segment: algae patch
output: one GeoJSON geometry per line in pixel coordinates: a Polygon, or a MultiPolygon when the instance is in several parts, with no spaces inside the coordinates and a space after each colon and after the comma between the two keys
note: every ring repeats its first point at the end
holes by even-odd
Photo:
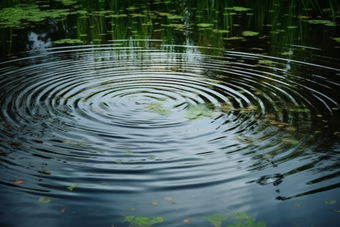
{"type": "Polygon", "coordinates": [[[160,115],[164,116],[168,116],[172,114],[171,110],[165,107],[163,107],[161,103],[148,103],[145,107],[145,108],[154,112],[160,115]]]}
{"type": "Polygon", "coordinates": [[[213,108],[212,108],[207,105],[201,104],[197,104],[199,105],[190,105],[186,111],[185,113],[185,117],[190,120],[202,119],[206,117],[208,118],[212,118],[216,117],[220,115],[220,113],[213,108]]]}

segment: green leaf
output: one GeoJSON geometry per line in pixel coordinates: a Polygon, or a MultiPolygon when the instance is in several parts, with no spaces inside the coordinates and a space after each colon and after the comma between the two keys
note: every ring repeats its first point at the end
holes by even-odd
{"type": "Polygon", "coordinates": [[[325,201],[326,204],[331,204],[331,205],[336,203],[338,201],[334,200],[328,200],[330,201],[325,201]]]}
{"type": "Polygon", "coordinates": [[[272,66],[274,65],[273,61],[269,60],[259,60],[258,63],[261,64],[265,65],[272,66]]]}
{"type": "Polygon", "coordinates": [[[244,212],[235,212],[231,213],[231,215],[238,219],[245,219],[249,218],[247,214],[244,212]]]}
{"type": "Polygon", "coordinates": [[[134,220],[135,216],[131,216],[133,215],[129,216],[125,216],[125,220],[124,218],[123,223],[126,222],[132,222],[134,220]]]}
{"type": "Polygon", "coordinates": [[[218,214],[214,214],[214,215],[203,217],[201,218],[204,219],[210,222],[212,225],[218,227],[216,226],[221,226],[222,220],[223,222],[226,218],[227,219],[228,216],[226,215],[218,214]]]}
{"type": "Polygon", "coordinates": [[[204,28],[213,27],[213,24],[205,23],[201,23],[196,25],[199,27],[204,28]]]}
{"type": "Polygon", "coordinates": [[[41,196],[38,200],[39,202],[44,203],[49,203],[51,200],[50,199],[46,199],[42,197],[41,196]]]}
{"type": "Polygon", "coordinates": [[[163,107],[161,103],[148,103],[145,107],[145,108],[154,112],[160,115],[165,116],[171,115],[172,113],[170,109],[163,107]]]}
{"type": "Polygon", "coordinates": [[[258,32],[250,31],[245,31],[241,34],[244,36],[255,36],[259,34],[258,32]]]}
{"type": "Polygon", "coordinates": [[[74,39],[66,38],[68,39],[63,39],[57,40],[52,43],[56,44],[82,44],[83,42],[83,41],[78,39],[74,39]]]}
{"type": "Polygon", "coordinates": [[[165,220],[161,217],[155,217],[150,220],[150,218],[146,217],[141,217],[129,216],[125,216],[124,214],[125,219],[124,219],[123,223],[126,222],[130,222],[129,227],[149,227],[156,223],[159,223],[164,221],[165,220]]]}
{"type": "Polygon", "coordinates": [[[199,104],[197,105],[190,105],[186,111],[185,113],[185,117],[190,120],[194,120],[206,118],[213,118],[219,116],[220,112],[216,111],[214,107],[209,107],[211,106],[203,104],[199,104]]]}
{"type": "Polygon", "coordinates": [[[78,182],[77,184],[67,187],[67,189],[70,191],[74,191],[72,190],[80,184],[78,182]]]}
{"type": "Polygon", "coordinates": [[[298,140],[294,139],[282,138],[284,139],[281,139],[282,142],[293,145],[296,145],[300,142],[298,140]]]}
{"type": "Polygon", "coordinates": [[[250,218],[245,222],[235,222],[231,224],[226,226],[227,227],[266,227],[266,223],[264,222],[257,222],[259,223],[255,224],[256,219],[254,218],[250,218]]]}

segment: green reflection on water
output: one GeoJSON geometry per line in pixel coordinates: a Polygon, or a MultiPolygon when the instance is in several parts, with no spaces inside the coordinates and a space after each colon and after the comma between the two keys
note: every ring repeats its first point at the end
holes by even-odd
{"type": "Polygon", "coordinates": [[[336,40],[336,26],[339,20],[339,6],[336,0],[320,3],[315,0],[305,0],[301,1],[293,0],[284,2],[277,0],[263,1],[261,5],[256,1],[238,1],[237,5],[233,0],[219,1],[170,1],[166,2],[128,1],[92,1],[52,0],[49,5],[35,1],[11,1],[7,0],[1,5],[0,22],[1,45],[7,47],[2,50],[11,53],[11,43],[19,40],[19,36],[13,36],[12,28],[16,28],[15,33],[25,32],[16,29],[35,26],[39,23],[45,26],[58,27],[63,32],[51,35],[55,44],[59,44],[65,40],[81,40],[85,44],[93,43],[95,44],[106,43],[111,40],[124,39],[160,39],[169,44],[185,44],[187,39],[199,46],[209,46],[223,48],[227,45],[233,45],[233,48],[240,47],[249,39],[261,43],[263,39],[268,37],[272,46],[281,47],[280,53],[289,53],[288,49],[284,49],[284,45],[305,45],[312,41],[318,44],[317,39],[317,30],[322,26],[329,26],[328,31],[329,36],[323,37],[324,41],[328,41],[332,38],[336,40]],[[240,38],[243,34],[248,39],[240,38]],[[49,18],[53,18],[52,25],[49,18]],[[313,25],[312,34],[310,31],[313,25]],[[250,37],[256,35],[259,37],[250,37]]]}

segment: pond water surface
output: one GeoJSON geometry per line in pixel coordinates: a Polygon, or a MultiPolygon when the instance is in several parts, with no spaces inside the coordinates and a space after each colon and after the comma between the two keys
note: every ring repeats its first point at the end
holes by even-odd
{"type": "Polygon", "coordinates": [[[278,1],[272,0],[262,7],[244,1],[236,4],[232,1],[206,3],[150,1],[143,3],[119,2],[115,5],[101,1],[91,4],[84,1],[31,1],[29,5],[2,5],[2,13],[15,9],[57,13],[53,17],[44,15],[35,21],[28,18],[15,22],[0,17],[2,54],[0,65],[0,225],[5,227],[16,226],[128,226],[133,227],[146,226],[338,226],[340,219],[340,110],[340,84],[339,17],[329,16],[339,14],[339,8],[320,5],[320,11],[302,6],[300,1],[278,1]]]}

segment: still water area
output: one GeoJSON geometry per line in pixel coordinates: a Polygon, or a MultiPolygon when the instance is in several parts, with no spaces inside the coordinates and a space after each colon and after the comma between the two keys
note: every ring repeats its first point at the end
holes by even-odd
{"type": "Polygon", "coordinates": [[[340,216],[340,20],[340,5],[335,1],[278,1],[158,1],[83,1],[50,0],[46,1],[4,1],[0,6],[0,227],[38,226],[63,227],[79,226],[88,227],[212,226],[235,227],[339,226],[340,216]]]}

